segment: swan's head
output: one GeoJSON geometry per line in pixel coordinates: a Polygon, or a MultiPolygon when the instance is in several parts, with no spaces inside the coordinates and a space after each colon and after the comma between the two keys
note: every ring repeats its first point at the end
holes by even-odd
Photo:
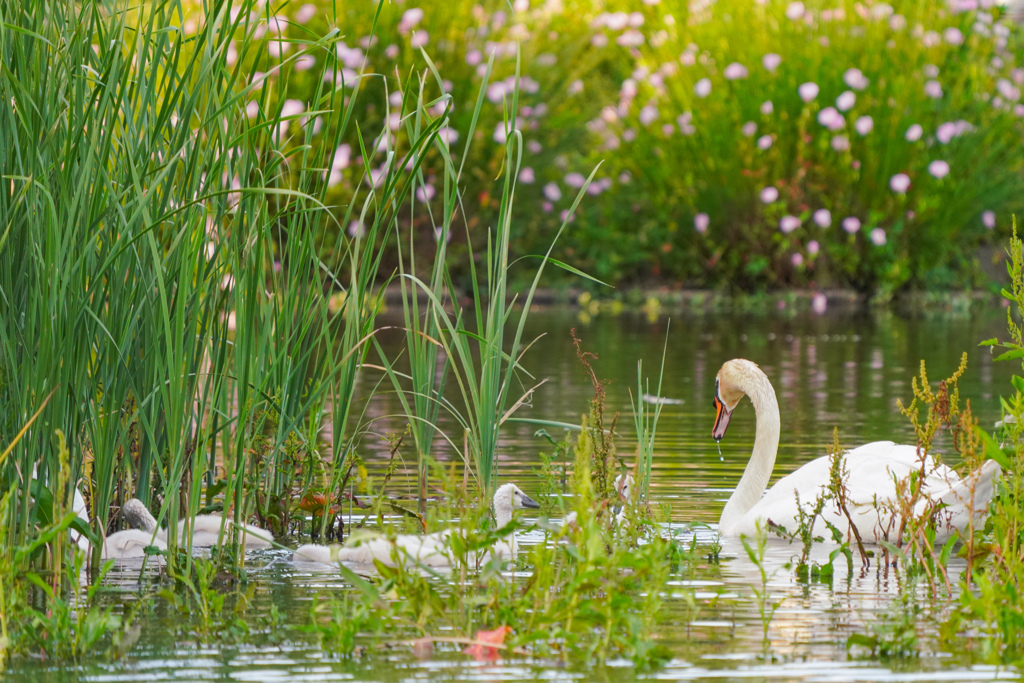
{"type": "Polygon", "coordinates": [[[151,532],[155,530],[157,526],[156,521],[144,503],[137,499],[133,498],[123,504],[121,514],[128,526],[135,529],[139,529],[147,532],[151,532]]]}
{"type": "Polygon", "coordinates": [[[755,363],[744,359],[732,359],[723,364],[716,377],[715,394],[713,404],[716,411],[716,416],[711,436],[718,442],[725,436],[732,413],[746,392],[743,387],[749,386],[752,379],[763,378],[764,374],[755,363]]]}
{"type": "Polygon", "coordinates": [[[525,508],[537,509],[541,506],[526,494],[514,484],[509,483],[498,488],[494,497],[494,505],[496,514],[499,510],[505,510],[509,512],[513,510],[525,508]]]}
{"type": "Polygon", "coordinates": [[[629,474],[619,474],[614,481],[614,487],[619,498],[625,501],[630,501],[635,484],[634,478],[629,474]]]}

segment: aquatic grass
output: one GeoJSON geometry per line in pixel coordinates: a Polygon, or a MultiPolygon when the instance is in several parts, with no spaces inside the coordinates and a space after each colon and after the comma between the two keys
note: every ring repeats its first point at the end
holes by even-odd
{"type": "Polygon", "coordinates": [[[762,644],[767,655],[767,649],[770,643],[768,636],[770,626],[775,613],[782,603],[782,599],[775,600],[771,594],[769,584],[773,578],[776,570],[769,573],[766,563],[766,554],[768,533],[767,529],[761,529],[759,522],[756,536],[752,540],[744,536],[740,539],[747,557],[757,570],[760,584],[750,586],[755,599],[762,626],[762,644]]]}
{"type": "MultiPolygon", "coordinates": [[[[940,625],[944,640],[954,647],[976,649],[986,661],[1019,665],[1024,659],[1024,608],[1020,588],[1020,577],[1024,571],[1024,515],[1020,502],[1024,497],[1024,465],[1021,460],[1024,449],[1024,381],[1019,374],[1011,377],[1011,389],[1000,398],[1003,414],[996,439],[975,425],[968,424],[965,430],[978,436],[972,443],[988,457],[997,460],[1003,469],[984,527],[973,532],[967,552],[970,570],[959,582],[959,600],[940,625]]],[[[1011,283],[1001,292],[1008,303],[1006,340],[996,338],[982,341],[983,345],[1003,350],[996,360],[1016,362],[1024,358],[1024,335],[1019,321],[1024,305],[1024,254],[1015,221],[1007,252],[1007,268],[1011,283]]]]}
{"type": "MultiPolygon", "coordinates": [[[[551,251],[568,222],[564,221],[533,273],[532,282],[520,300],[509,296],[510,250],[512,235],[512,210],[522,154],[522,137],[516,126],[518,90],[512,89],[505,126],[510,133],[504,143],[505,150],[500,207],[496,225],[488,230],[485,251],[479,256],[484,270],[478,275],[470,240],[470,297],[474,305],[469,312],[447,310],[447,301],[439,293],[440,280],[436,273],[431,286],[414,274],[404,273],[429,300],[438,331],[438,339],[450,364],[462,400],[463,412],[457,412],[456,418],[464,429],[469,452],[462,455],[485,493],[493,490],[496,474],[498,435],[500,427],[523,403],[540,383],[527,387],[517,396],[513,393],[518,376],[522,374],[530,381],[530,376],[520,365],[520,357],[529,347],[522,338],[527,317],[542,274],[548,263],[575,270],[551,258],[551,251]],[[506,325],[515,325],[506,351],[506,325]]],[[[442,147],[447,181],[455,192],[459,184],[464,160],[457,167],[442,147]]],[[[455,210],[457,199],[461,210],[461,194],[447,194],[446,217],[455,210]]],[[[482,106],[486,89],[486,76],[476,100],[474,123],[482,106]]],[[[572,205],[572,212],[578,206],[589,183],[589,178],[572,205]]],[[[432,401],[428,393],[417,391],[422,400],[432,401]]],[[[447,236],[449,228],[442,223],[440,236],[447,236]]],[[[448,276],[447,290],[455,289],[448,276]]]]}
{"type": "MultiPolygon", "coordinates": [[[[362,213],[381,227],[365,241],[340,233],[325,245],[323,224],[335,222],[325,203],[329,155],[312,142],[312,129],[295,138],[283,135],[299,121],[281,97],[292,64],[312,53],[323,59],[324,71],[336,72],[337,30],[317,37],[258,80],[230,59],[233,53],[246,60],[257,47],[263,17],[256,2],[212,8],[193,22],[192,8],[167,0],[136,14],[97,2],[80,11],[62,2],[35,13],[4,6],[4,23],[18,28],[2,46],[6,65],[0,87],[13,106],[5,110],[4,224],[0,292],[3,421],[0,440],[10,450],[1,475],[7,483],[18,483],[15,542],[30,538],[40,514],[29,493],[28,476],[38,462],[38,476],[53,486],[59,467],[54,429],[67,433],[73,483],[80,480],[99,534],[113,530],[108,512],[133,495],[158,504],[160,521],[168,525],[170,545],[188,545],[188,537],[177,539],[177,521],[195,514],[218,491],[229,492],[223,507],[239,520],[255,511],[285,528],[298,450],[316,453],[322,412],[329,403],[334,414],[335,474],[351,450],[350,404],[379,303],[380,243],[387,239],[387,209],[408,186],[401,173],[365,199],[362,213]],[[329,310],[327,292],[346,289],[340,314],[329,310]],[[259,115],[250,122],[245,103],[258,102],[259,115]],[[97,36],[96,48],[80,36],[97,36]]],[[[341,107],[343,87],[322,79],[307,117],[319,116],[340,137],[354,120],[354,100],[341,107]]]]}
{"type": "Polygon", "coordinates": [[[666,327],[665,340],[657,386],[652,394],[648,380],[643,377],[642,360],[637,362],[637,380],[636,395],[631,394],[630,399],[634,417],[634,422],[637,438],[637,463],[639,500],[647,500],[654,458],[654,446],[658,422],[664,402],[661,398],[665,359],[667,352],[670,323],[666,327]],[[654,395],[656,401],[652,411],[647,408],[645,397],[654,395]]]}

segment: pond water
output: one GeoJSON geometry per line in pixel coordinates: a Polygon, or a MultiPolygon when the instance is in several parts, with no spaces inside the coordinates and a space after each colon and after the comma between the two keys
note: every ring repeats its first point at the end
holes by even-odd
{"type": "MultiPolygon", "coordinates": [[[[934,383],[952,373],[966,350],[969,368],[959,387],[985,427],[999,418],[999,394],[1008,390],[1013,363],[996,364],[978,341],[1005,334],[1005,313],[999,310],[959,314],[904,315],[837,311],[814,317],[773,310],[757,314],[676,315],[652,320],[641,314],[601,315],[582,321],[574,311],[553,309],[531,313],[526,338],[542,335],[523,363],[537,378],[549,378],[519,415],[578,424],[593,393],[577,362],[569,330],[575,328],[586,350],[596,353],[595,371],[608,381],[607,414],[620,413],[618,452],[629,461],[634,445],[629,391],[636,391],[638,359],[655,387],[665,337],[669,335],[662,396],[679,401],[664,406],[658,430],[651,496],[672,509],[666,531],[678,531],[697,521],[714,525],[745,464],[753,441],[754,414],[748,403],[740,404],[720,451],[710,436],[715,375],[723,360],[741,356],[758,362],[774,383],[782,409],[783,437],[773,479],[824,453],[835,426],[845,447],[879,439],[913,441],[913,430],[895,407],[895,399],[911,399],[910,382],[923,358],[934,383]]],[[[311,606],[325,596],[353,590],[340,576],[288,564],[283,551],[250,554],[246,635],[226,633],[201,644],[181,632],[181,615],[161,597],[147,602],[140,612],[140,639],[122,660],[93,657],[71,667],[24,659],[13,662],[4,677],[9,680],[253,680],[461,681],[576,680],[966,681],[1017,677],[1014,672],[981,665],[968,654],[943,652],[925,612],[918,620],[920,658],[882,663],[846,646],[847,638],[885,615],[902,579],[897,575],[871,571],[828,584],[798,582],[785,564],[796,551],[784,542],[770,542],[765,563],[772,600],[781,601],[765,638],[752,586],[761,580],[738,543],[723,543],[720,562],[705,564],[698,575],[674,576],[666,586],[660,636],[675,656],[664,668],[640,673],[625,661],[596,672],[515,657],[492,664],[476,663],[453,647],[437,646],[429,657],[417,658],[408,642],[378,646],[354,662],[338,661],[307,632],[311,606]],[[695,599],[697,617],[688,616],[687,596],[695,599]]],[[[499,479],[516,483],[528,493],[539,485],[537,453],[552,448],[528,423],[509,423],[504,432],[499,479]]],[[[104,598],[120,613],[154,590],[152,581],[137,582],[137,572],[126,570],[111,575],[104,598]]],[[[368,438],[361,453],[376,474],[388,453],[383,443],[368,438]]],[[[392,494],[413,493],[412,478],[403,470],[391,483],[392,494]]],[[[400,411],[385,402],[369,406],[369,416],[387,416],[400,411]]],[[[402,430],[402,422],[382,417],[373,431],[402,430]]],[[[700,542],[711,544],[714,531],[694,528],[700,542]]],[[[537,542],[541,534],[527,531],[523,543],[537,542]]],[[[565,434],[547,427],[557,439],[565,434]]]]}

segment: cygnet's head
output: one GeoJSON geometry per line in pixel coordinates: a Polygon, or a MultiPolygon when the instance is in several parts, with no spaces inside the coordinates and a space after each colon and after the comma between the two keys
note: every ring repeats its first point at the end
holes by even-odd
{"type": "Polygon", "coordinates": [[[613,484],[617,495],[619,498],[625,501],[630,501],[635,484],[633,476],[627,473],[628,474],[619,474],[615,479],[613,484]]]}
{"type": "Polygon", "coordinates": [[[155,530],[157,526],[157,522],[144,503],[137,499],[133,498],[128,501],[122,506],[121,515],[126,522],[131,528],[140,529],[147,532],[151,532],[155,530]]]}
{"type": "Polygon", "coordinates": [[[716,376],[715,393],[713,402],[716,412],[716,416],[712,434],[713,438],[719,441],[725,436],[733,411],[745,394],[743,387],[748,386],[751,381],[767,381],[766,377],[757,365],[751,361],[743,359],[733,359],[724,363],[716,376]]]}
{"type": "Polygon", "coordinates": [[[514,484],[508,483],[498,488],[494,497],[494,507],[496,512],[500,510],[510,511],[525,508],[536,509],[541,508],[539,504],[527,495],[514,484]]]}

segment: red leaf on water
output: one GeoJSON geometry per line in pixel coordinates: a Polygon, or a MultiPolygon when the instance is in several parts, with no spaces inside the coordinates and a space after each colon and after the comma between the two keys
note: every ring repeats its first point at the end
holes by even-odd
{"type": "Polygon", "coordinates": [[[464,649],[462,653],[471,655],[479,661],[488,660],[495,660],[500,657],[498,649],[482,644],[487,643],[494,645],[503,645],[505,636],[512,631],[511,627],[505,626],[501,626],[491,631],[478,631],[474,639],[479,643],[468,646],[464,649]]]}

